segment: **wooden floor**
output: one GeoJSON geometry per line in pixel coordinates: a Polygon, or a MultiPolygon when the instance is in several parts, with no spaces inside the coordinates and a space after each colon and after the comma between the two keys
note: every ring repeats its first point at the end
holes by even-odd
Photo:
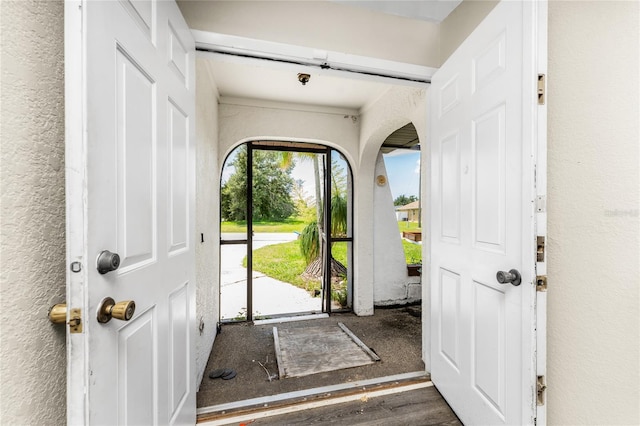
{"type": "Polygon", "coordinates": [[[400,426],[412,425],[416,426],[429,425],[462,425],[439,393],[433,386],[394,394],[333,405],[277,416],[249,420],[244,424],[259,425],[330,425],[334,424],[347,425],[369,425],[400,426]]]}

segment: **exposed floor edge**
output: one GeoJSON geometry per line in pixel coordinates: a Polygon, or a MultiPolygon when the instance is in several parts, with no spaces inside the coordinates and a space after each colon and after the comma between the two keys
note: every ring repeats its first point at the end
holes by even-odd
{"type": "Polygon", "coordinates": [[[356,343],[372,360],[377,361],[381,360],[379,356],[374,352],[357,337],[352,331],[348,329],[348,327],[341,322],[338,322],[338,326],[350,337],[352,341],[356,343]]]}
{"type": "Polygon", "coordinates": [[[369,391],[365,390],[347,395],[306,402],[299,402],[294,404],[240,414],[227,416],[223,418],[199,421],[196,423],[214,426],[221,425],[235,424],[243,422],[247,422],[259,418],[263,418],[285,414],[348,402],[394,394],[409,391],[425,388],[433,386],[432,381],[422,381],[424,382],[412,383],[369,391]]]}
{"type": "Polygon", "coordinates": [[[339,391],[360,388],[405,380],[426,378],[430,375],[424,371],[413,372],[394,375],[359,381],[326,386],[262,397],[254,398],[245,400],[199,408],[197,410],[197,415],[201,415],[218,412],[223,413],[230,410],[240,409],[247,407],[272,404],[277,402],[323,394],[330,394],[339,391]]]}
{"type": "Polygon", "coordinates": [[[325,313],[323,314],[314,314],[298,316],[284,317],[253,321],[253,325],[263,325],[270,324],[287,322],[291,322],[323,318],[327,318],[330,316],[325,313]]]}

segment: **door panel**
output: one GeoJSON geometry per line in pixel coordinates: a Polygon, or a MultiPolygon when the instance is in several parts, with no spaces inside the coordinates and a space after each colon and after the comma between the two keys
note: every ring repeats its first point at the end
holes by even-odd
{"type": "Polygon", "coordinates": [[[460,232],[460,169],[459,134],[456,132],[443,139],[440,143],[440,163],[442,164],[440,181],[441,207],[441,238],[452,243],[459,242],[460,232]]]}
{"type": "MultiPolygon", "coordinates": [[[[157,368],[155,331],[154,326],[154,318],[155,310],[152,308],[133,319],[121,328],[118,332],[118,392],[118,424],[144,424],[151,419],[157,419],[157,383],[155,372],[157,368]],[[136,404],[129,403],[128,395],[138,395],[140,399],[136,404]]],[[[95,420],[100,423],[100,419],[95,420]]]]}
{"type": "Polygon", "coordinates": [[[439,321],[440,325],[439,334],[439,347],[443,358],[447,360],[455,370],[459,369],[459,354],[460,350],[459,343],[460,297],[460,275],[444,269],[440,269],[439,292],[441,296],[439,309],[440,315],[439,321]]]}
{"type": "Polygon", "coordinates": [[[472,149],[475,154],[474,157],[473,168],[476,172],[474,182],[473,214],[475,235],[474,243],[480,249],[504,253],[505,220],[505,145],[505,105],[501,104],[477,119],[472,121],[472,149]]]}
{"type": "Polygon", "coordinates": [[[127,271],[143,262],[151,260],[155,254],[155,219],[154,208],[156,200],[154,180],[155,162],[155,141],[153,125],[155,111],[153,99],[155,90],[155,84],[133,59],[118,45],[116,49],[116,83],[115,94],[117,129],[117,167],[114,167],[118,182],[117,199],[117,251],[121,257],[121,272],[127,271]]]}
{"type": "Polygon", "coordinates": [[[535,366],[534,362],[535,334],[535,259],[531,250],[535,237],[533,202],[535,197],[533,156],[535,144],[532,127],[536,116],[535,89],[536,71],[533,66],[534,42],[526,29],[531,28],[536,18],[536,4],[532,2],[501,2],[433,76],[430,97],[434,114],[431,121],[432,200],[436,208],[432,209],[431,270],[431,316],[432,380],[464,424],[509,424],[532,423],[535,416],[535,366]],[[517,269],[524,276],[520,286],[497,283],[496,272],[517,269]]]}
{"type": "Polygon", "coordinates": [[[187,239],[189,227],[188,183],[189,163],[189,118],[170,98],[167,104],[168,114],[169,159],[170,169],[170,208],[169,212],[170,224],[169,249],[171,253],[187,248],[187,239]]]}
{"type": "Polygon", "coordinates": [[[69,261],[81,262],[82,270],[70,278],[68,300],[82,310],[83,335],[69,335],[68,380],[69,424],[191,424],[195,422],[195,255],[193,247],[195,200],[194,87],[186,88],[193,80],[195,48],[190,32],[173,1],[83,1],[66,3],[65,18],[69,49],[66,55],[66,84],[83,94],[77,98],[69,97],[66,107],[70,116],[82,118],[67,123],[70,128],[80,128],[67,139],[68,168],[67,179],[69,261]],[[118,302],[132,300],[136,306],[134,316],[127,322],[114,318],[104,324],[97,321],[96,312],[106,296],[118,302]],[[120,254],[121,264],[117,270],[103,274],[96,270],[96,259],[104,249],[120,254]]]}
{"type": "Polygon", "coordinates": [[[478,393],[490,404],[495,408],[500,415],[504,417],[505,395],[505,314],[504,310],[505,294],[503,290],[490,285],[473,281],[475,292],[473,312],[475,325],[473,341],[474,363],[473,367],[474,373],[474,386],[478,393]]]}
{"type": "Polygon", "coordinates": [[[170,382],[169,385],[170,395],[169,406],[171,410],[171,419],[175,416],[178,410],[187,397],[190,389],[190,383],[189,365],[191,357],[189,339],[189,300],[188,293],[189,287],[188,282],[182,285],[171,294],[169,296],[169,319],[171,326],[169,344],[169,366],[170,370],[169,377],[170,382]]]}

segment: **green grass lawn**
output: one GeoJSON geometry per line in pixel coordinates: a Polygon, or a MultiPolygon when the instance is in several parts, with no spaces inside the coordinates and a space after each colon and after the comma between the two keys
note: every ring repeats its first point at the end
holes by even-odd
{"type": "MultiPolygon", "coordinates": [[[[300,252],[298,240],[285,243],[270,245],[253,251],[253,269],[277,280],[289,283],[309,291],[320,290],[321,286],[319,280],[306,280],[300,276],[304,272],[306,265],[300,252]]],[[[402,242],[405,250],[405,255],[408,264],[421,262],[422,257],[421,253],[422,245],[413,244],[403,240],[402,242]]],[[[332,254],[335,259],[345,265],[347,265],[347,243],[335,243],[332,249],[332,254]]],[[[242,263],[246,268],[246,257],[242,263]]]]}
{"type": "MultiPolygon", "coordinates": [[[[253,269],[280,281],[290,283],[298,287],[312,292],[321,289],[321,285],[319,280],[307,280],[299,276],[304,272],[306,265],[299,248],[298,240],[285,243],[269,245],[253,251],[253,269]]],[[[242,265],[246,267],[246,256],[242,265]]]]}
{"type": "Polygon", "coordinates": [[[407,230],[419,230],[422,228],[418,227],[418,222],[400,221],[398,221],[398,227],[400,231],[407,230]]]}
{"type": "Polygon", "coordinates": [[[411,243],[405,240],[402,240],[403,247],[405,252],[405,256],[407,264],[414,264],[422,262],[422,245],[416,244],[411,243]]]}
{"type": "MultiPolygon", "coordinates": [[[[253,223],[253,231],[260,233],[287,233],[296,231],[301,232],[308,222],[301,219],[292,218],[279,222],[262,221],[253,223]]],[[[242,233],[247,232],[247,226],[246,221],[241,221],[237,222],[221,222],[221,232],[226,233],[242,233]]]]}

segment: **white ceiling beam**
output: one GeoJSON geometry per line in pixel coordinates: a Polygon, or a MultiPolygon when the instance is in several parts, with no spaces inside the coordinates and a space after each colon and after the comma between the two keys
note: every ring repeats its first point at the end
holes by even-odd
{"type": "Polygon", "coordinates": [[[421,85],[429,83],[437,68],[356,55],[268,41],[197,30],[192,30],[197,49],[223,55],[229,55],[256,60],[264,60],[308,66],[336,72],[355,74],[380,80],[388,83],[391,79],[397,84],[403,82],[421,85]]]}

